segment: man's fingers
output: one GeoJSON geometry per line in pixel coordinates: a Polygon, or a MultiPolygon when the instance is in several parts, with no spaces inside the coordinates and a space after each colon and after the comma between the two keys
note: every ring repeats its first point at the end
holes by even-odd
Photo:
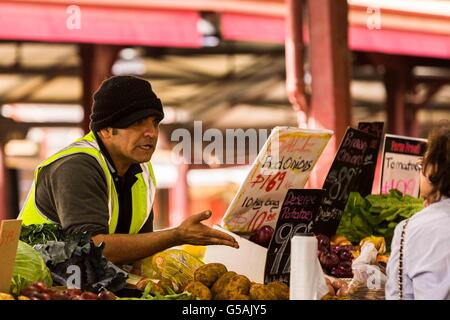
{"type": "Polygon", "coordinates": [[[217,230],[211,229],[210,232],[210,236],[216,238],[220,240],[226,241],[234,244],[233,246],[237,247],[238,248],[239,246],[235,238],[228,234],[217,230]]]}
{"type": "Polygon", "coordinates": [[[224,245],[239,248],[237,241],[230,235],[224,232],[219,231],[209,227],[200,222],[211,217],[212,213],[209,209],[198,214],[196,214],[188,218],[189,219],[187,224],[184,225],[190,225],[191,230],[188,227],[189,232],[193,233],[194,239],[196,238],[199,240],[194,240],[195,244],[210,245],[208,244],[224,245]]]}
{"type": "Polygon", "coordinates": [[[207,245],[224,245],[236,248],[239,248],[239,246],[237,242],[235,241],[231,241],[223,239],[215,238],[210,238],[207,245]]]}
{"type": "Polygon", "coordinates": [[[209,218],[211,218],[210,217],[212,213],[209,209],[198,214],[196,214],[191,217],[193,223],[200,223],[200,222],[209,218]]]}

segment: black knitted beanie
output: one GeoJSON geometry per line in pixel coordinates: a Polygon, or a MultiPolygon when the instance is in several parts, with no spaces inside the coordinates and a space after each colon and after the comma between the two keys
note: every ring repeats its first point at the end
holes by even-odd
{"type": "Polygon", "coordinates": [[[114,76],[104,80],[100,87],[95,93],[93,97],[94,101],[92,109],[90,127],[91,131],[98,131],[103,128],[109,127],[118,128],[125,128],[139,120],[147,117],[152,116],[160,120],[164,118],[163,106],[160,100],[153,91],[149,82],[143,79],[133,76],[114,76]]]}

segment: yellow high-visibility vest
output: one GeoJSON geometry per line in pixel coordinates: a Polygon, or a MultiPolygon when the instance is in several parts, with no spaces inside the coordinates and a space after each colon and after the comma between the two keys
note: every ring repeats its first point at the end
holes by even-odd
{"type": "MultiPolygon", "coordinates": [[[[89,154],[97,160],[103,170],[107,183],[108,191],[109,233],[113,234],[116,229],[118,220],[119,210],[118,196],[112,176],[108,168],[106,160],[101,152],[97,141],[93,132],[89,133],[47,159],[38,166],[35,172],[33,184],[18,218],[26,225],[34,224],[57,223],[52,221],[42,212],[38,208],[35,201],[36,186],[41,169],[57,160],[70,155],[78,153],[82,153],[89,154]]],[[[151,212],[156,192],[156,182],[151,163],[140,163],[142,172],[136,175],[137,180],[132,187],[132,217],[129,234],[137,234],[149,217],[151,212]]]]}

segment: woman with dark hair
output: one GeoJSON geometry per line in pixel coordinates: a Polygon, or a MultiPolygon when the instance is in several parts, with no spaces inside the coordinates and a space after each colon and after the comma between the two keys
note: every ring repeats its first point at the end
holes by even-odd
{"type": "Polygon", "coordinates": [[[427,150],[422,161],[418,163],[421,173],[420,193],[424,200],[425,208],[409,219],[403,221],[397,225],[391,245],[391,255],[387,266],[386,299],[450,299],[450,121],[442,121],[433,129],[428,138],[427,150]]]}

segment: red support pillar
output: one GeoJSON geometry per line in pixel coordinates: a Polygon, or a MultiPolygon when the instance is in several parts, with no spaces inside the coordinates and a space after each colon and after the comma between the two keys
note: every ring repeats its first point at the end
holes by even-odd
{"type": "Polygon", "coordinates": [[[407,77],[408,69],[404,66],[386,66],[384,77],[384,81],[386,92],[387,127],[387,133],[402,135],[406,135],[406,105],[407,83],[408,75],[407,77]]]}
{"type": "Polygon", "coordinates": [[[0,220],[5,219],[7,219],[8,215],[7,211],[6,194],[6,172],[4,155],[3,148],[3,144],[0,144],[0,220]]]}
{"type": "Polygon", "coordinates": [[[335,134],[322,155],[310,180],[310,187],[321,187],[333,160],[337,147],[351,122],[350,69],[350,52],[348,46],[348,6],[346,0],[308,0],[309,10],[310,48],[312,83],[312,88],[310,122],[311,126],[333,130],[335,134]]]}
{"type": "Polygon", "coordinates": [[[108,45],[86,44],[82,44],[79,46],[82,68],[82,78],[83,92],[82,103],[84,111],[84,117],[82,127],[86,133],[90,131],[89,126],[92,102],[92,96],[105,78],[111,76],[111,69],[115,61],[120,48],[115,46],[108,45]]]}
{"type": "Polygon", "coordinates": [[[307,127],[308,105],[304,90],[304,72],[303,68],[304,64],[303,49],[304,51],[303,32],[303,10],[304,0],[287,0],[287,4],[288,10],[286,20],[286,34],[285,49],[286,71],[286,87],[289,100],[297,114],[297,120],[299,127],[307,127]]]}
{"type": "Polygon", "coordinates": [[[412,105],[410,105],[409,108],[408,112],[406,115],[407,119],[406,120],[406,134],[409,136],[416,137],[420,137],[419,126],[418,115],[419,109],[412,105]]]}

